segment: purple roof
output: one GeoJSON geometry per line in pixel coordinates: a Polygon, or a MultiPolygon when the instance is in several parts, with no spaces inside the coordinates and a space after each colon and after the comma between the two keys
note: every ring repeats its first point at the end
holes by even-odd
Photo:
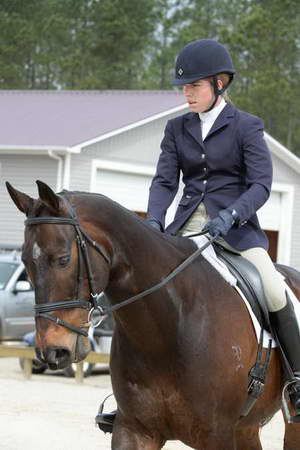
{"type": "Polygon", "coordinates": [[[17,146],[72,146],[105,134],[181,105],[185,104],[185,99],[182,93],[174,91],[117,91],[41,91],[20,91],[0,90],[0,100],[1,104],[0,117],[0,145],[17,146]]]}

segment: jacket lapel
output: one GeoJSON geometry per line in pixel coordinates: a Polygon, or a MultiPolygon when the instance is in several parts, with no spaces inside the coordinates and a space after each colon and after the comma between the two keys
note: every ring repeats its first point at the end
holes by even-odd
{"type": "Polygon", "coordinates": [[[206,140],[214,133],[220,129],[228,125],[231,121],[234,116],[234,112],[235,112],[234,108],[231,104],[227,104],[221,112],[213,124],[212,128],[210,130],[205,139],[206,140]]]}
{"type": "Polygon", "coordinates": [[[201,124],[199,116],[197,113],[188,113],[186,117],[185,123],[185,127],[186,129],[194,138],[201,146],[203,146],[201,124]]]}

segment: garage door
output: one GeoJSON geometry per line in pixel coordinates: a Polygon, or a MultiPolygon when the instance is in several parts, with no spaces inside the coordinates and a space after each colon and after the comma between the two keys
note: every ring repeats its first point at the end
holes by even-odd
{"type": "Polygon", "coordinates": [[[266,203],[258,212],[258,216],[261,226],[265,230],[280,230],[281,216],[281,192],[272,191],[270,197],[266,203]]]}
{"type": "Polygon", "coordinates": [[[96,192],[107,196],[113,200],[119,203],[123,206],[133,211],[145,212],[147,209],[150,183],[151,185],[152,176],[148,175],[124,172],[102,169],[97,169],[93,190],[96,192]]]}

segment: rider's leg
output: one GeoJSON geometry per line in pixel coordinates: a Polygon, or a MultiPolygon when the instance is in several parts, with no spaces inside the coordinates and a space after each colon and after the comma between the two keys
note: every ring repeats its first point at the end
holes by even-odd
{"type": "MultiPolygon", "coordinates": [[[[271,324],[275,330],[279,341],[282,347],[293,372],[296,377],[300,378],[300,333],[293,305],[290,299],[291,291],[289,296],[287,292],[287,286],[282,277],[276,270],[274,264],[266,251],[261,248],[254,248],[241,252],[243,256],[255,265],[259,270],[263,283],[267,302],[270,313],[270,318],[271,324]]],[[[292,400],[297,413],[300,414],[300,380],[296,387],[298,392],[292,396],[292,400]]]]}

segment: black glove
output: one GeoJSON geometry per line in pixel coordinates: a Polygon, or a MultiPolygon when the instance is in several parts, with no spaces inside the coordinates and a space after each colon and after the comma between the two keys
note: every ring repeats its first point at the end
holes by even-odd
{"type": "Polygon", "coordinates": [[[220,211],[217,217],[211,220],[205,225],[204,230],[205,231],[209,231],[209,233],[212,237],[221,236],[225,236],[229,231],[232,227],[235,222],[235,218],[232,213],[232,212],[226,209],[220,211]]]}
{"type": "Polygon", "coordinates": [[[153,217],[150,217],[146,219],[146,222],[154,228],[158,230],[158,231],[162,231],[162,228],[159,222],[153,217]]]}

